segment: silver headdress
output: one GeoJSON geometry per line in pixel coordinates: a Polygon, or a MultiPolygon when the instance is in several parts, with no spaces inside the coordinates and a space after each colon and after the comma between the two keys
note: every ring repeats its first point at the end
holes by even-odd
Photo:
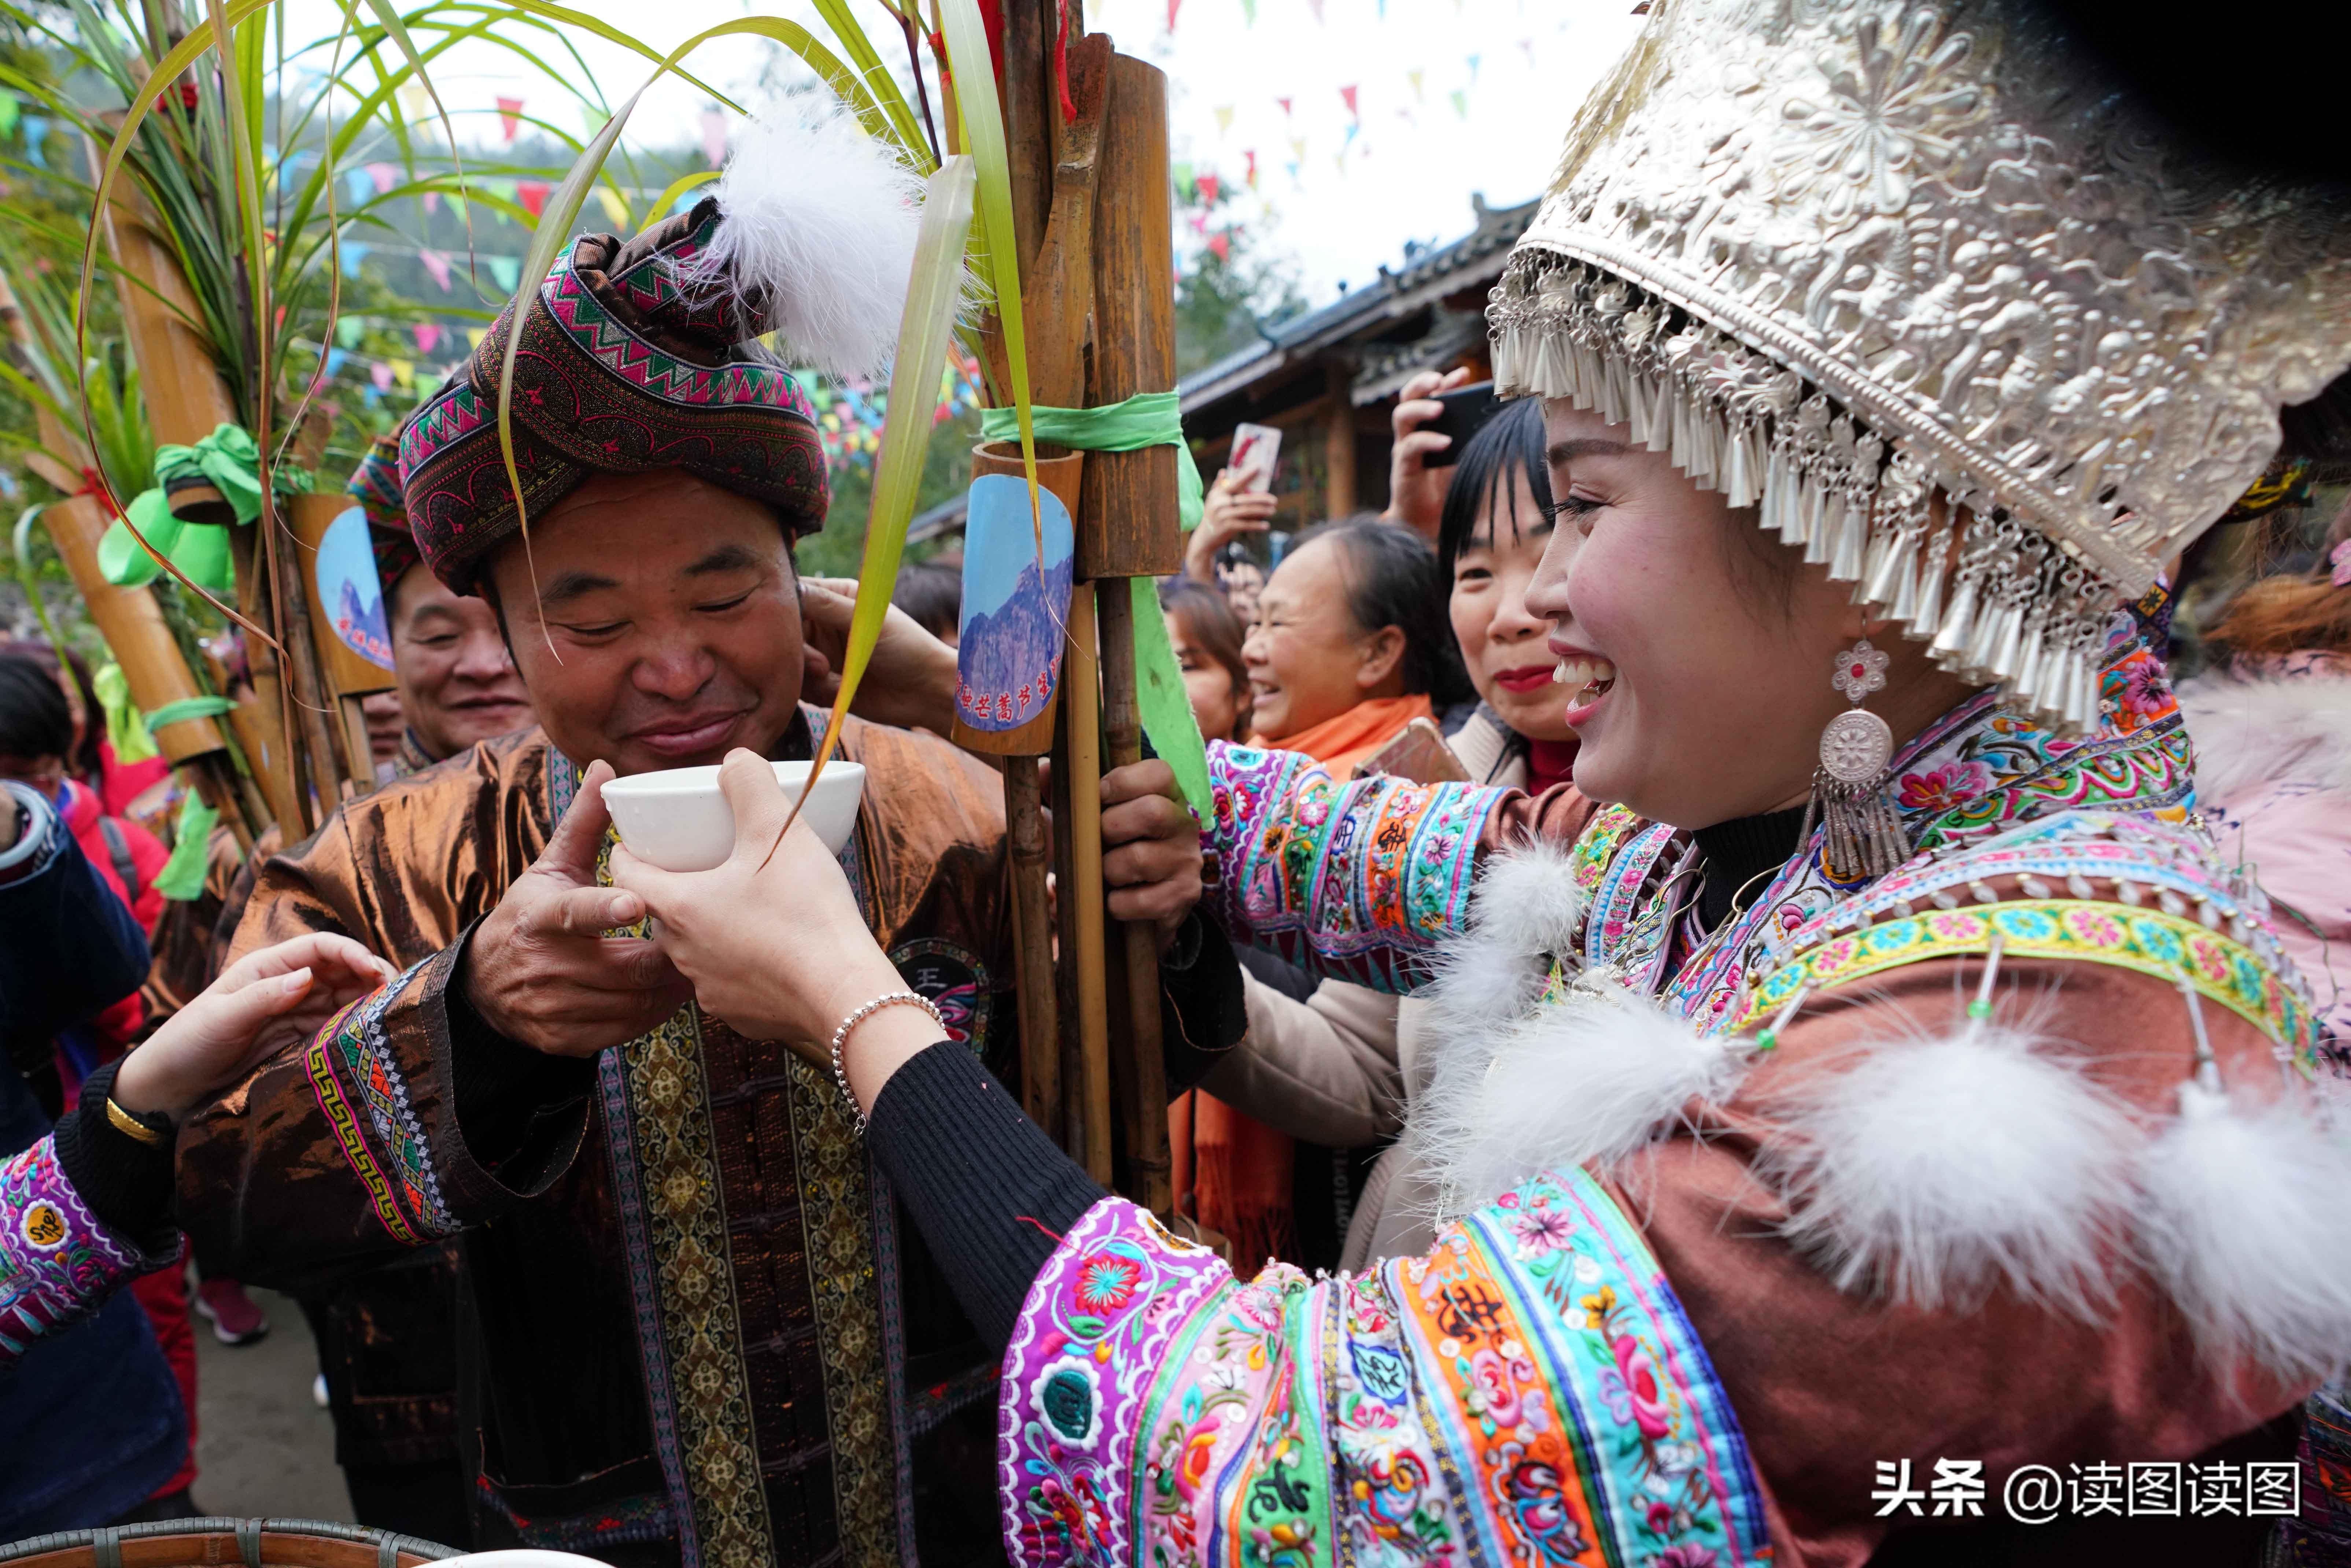
{"type": "Polygon", "coordinates": [[[2069,731],[2096,720],[2095,654],[2109,615],[2256,480],[2280,441],[2278,406],[2310,400],[2351,362],[2351,214],[2337,196],[2204,165],[2168,141],[2019,0],[1662,0],[1641,38],[1579,114],[1555,184],[1495,290],[1489,312],[1498,392],[1567,398],[1597,411],[1793,544],[1962,676],[1990,684],[2069,731]]]}

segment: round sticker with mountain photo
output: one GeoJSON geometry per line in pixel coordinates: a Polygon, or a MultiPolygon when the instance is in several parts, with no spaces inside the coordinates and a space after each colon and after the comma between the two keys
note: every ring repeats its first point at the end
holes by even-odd
{"type": "Polygon", "coordinates": [[[1014,475],[989,475],[975,479],[969,491],[959,628],[957,702],[963,721],[975,729],[997,733],[1018,728],[1049,710],[1060,674],[1071,594],[1074,541],[1071,521],[1063,503],[1050,491],[1040,489],[1043,544],[1041,560],[1025,480],[1014,475]]]}
{"type": "Polygon", "coordinates": [[[340,514],[322,535],[315,562],[316,590],[340,640],[359,655],[384,670],[393,669],[386,613],[365,514],[356,504],[340,514]]]}

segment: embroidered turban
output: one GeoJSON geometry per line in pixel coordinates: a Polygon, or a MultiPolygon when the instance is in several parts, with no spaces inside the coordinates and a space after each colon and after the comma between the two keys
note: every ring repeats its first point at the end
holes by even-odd
{"type": "MultiPolygon", "coordinates": [[[[769,506],[793,538],[820,528],[829,497],[825,466],[810,402],[793,377],[747,342],[765,331],[758,290],[697,286],[708,270],[695,266],[723,225],[721,199],[710,198],[625,243],[611,235],[583,235],[527,301],[513,382],[511,410],[516,465],[528,514],[535,520],[592,476],[679,468],[769,506]]],[[[416,546],[444,584],[468,593],[488,553],[520,528],[496,430],[496,387],[515,305],[511,300],[463,370],[411,419],[400,440],[400,473],[416,546]]]]}
{"type": "Polygon", "coordinates": [[[400,439],[396,434],[377,435],[345,486],[345,493],[360,506],[369,527],[371,545],[381,587],[388,597],[402,576],[421,559],[409,526],[399,476],[398,456],[400,439]]]}

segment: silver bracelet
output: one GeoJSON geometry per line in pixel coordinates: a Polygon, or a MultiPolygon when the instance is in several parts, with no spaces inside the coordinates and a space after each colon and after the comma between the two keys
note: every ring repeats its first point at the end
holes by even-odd
{"type": "Polygon", "coordinates": [[[913,991],[898,991],[883,994],[860,1006],[844,1019],[831,1037],[829,1054],[832,1074],[854,1121],[856,1133],[862,1137],[867,1128],[867,1119],[858,1107],[843,1066],[843,1048],[852,1031],[870,1016],[891,1006],[914,1006],[928,1013],[945,1039],[946,1025],[937,1007],[925,998],[913,991]]]}

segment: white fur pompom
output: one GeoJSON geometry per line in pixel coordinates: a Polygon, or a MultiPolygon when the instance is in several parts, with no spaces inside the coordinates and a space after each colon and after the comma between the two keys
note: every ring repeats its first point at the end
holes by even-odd
{"type": "Polygon", "coordinates": [[[1573,953],[1586,899],[1575,883],[1571,848],[1537,840],[1492,856],[1478,879],[1470,909],[1471,929],[1519,955],[1573,953]]]}
{"type": "Polygon", "coordinates": [[[1647,1001],[1628,994],[1617,999],[1574,996],[1488,1033],[1479,1051],[1466,1041],[1437,1057],[1428,1086],[1415,1099],[1404,1139],[1407,1166],[1431,1172],[1441,1219],[1455,1218],[1541,1172],[1621,1159],[1667,1131],[1692,1099],[1719,1095],[1739,1070],[1736,1057],[1647,1001]]]}
{"type": "Polygon", "coordinates": [[[2325,1126],[2309,1109],[2288,1099],[2249,1109],[2191,1082],[2182,1087],[2180,1117],[2150,1147],[2139,1178],[2147,1201],[2139,1217],[2139,1235],[2147,1260],[2210,1353],[2227,1358],[2250,1355],[2282,1376],[2307,1381],[2328,1376],[2351,1360],[2351,1143],[2325,1126]]]}
{"type": "Polygon", "coordinates": [[[723,216],[709,247],[687,265],[680,284],[690,292],[723,289],[747,323],[764,293],[764,322],[783,339],[782,359],[842,377],[883,374],[889,367],[908,290],[919,229],[924,183],[884,142],[869,135],[845,109],[820,115],[779,109],[772,117],[750,120],[742,129],[716,188],[723,216]]]}
{"type": "Polygon", "coordinates": [[[1789,1239],[1818,1260],[1840,1287],[1884,1289],[1903,1303],[1928,1309],[1971,1304],[2001,1280],[2022,1295],[2092,1319],[2109,1297],[2109,1248],[2130,1194],[2129,1171],[2144,1139],[2120,1103],[2069,1063],[2037,1050],[2033,1036],[1997,1024],[1971,1022],[1952,1036],[1874,1044],[1851,1067],[1814,1073],[1775,1103],[1788,1113],[1788,1134],[1765,1148],[1761,1166],[1792,1197],[1789,1239]]]}

